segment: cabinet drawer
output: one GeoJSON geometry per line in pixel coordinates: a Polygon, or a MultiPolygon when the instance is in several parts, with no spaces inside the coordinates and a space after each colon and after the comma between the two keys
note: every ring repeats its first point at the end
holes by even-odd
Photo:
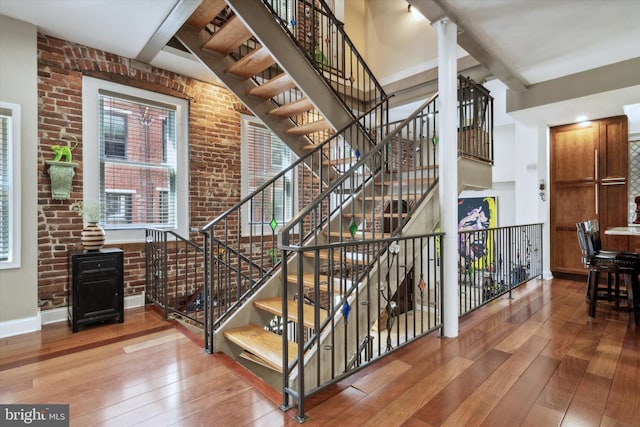
{"type": "Polygon", "coordinates": [[[115,257],[89,257],[83,258],[78,261],[78,270],[80,274],[102,271],[107,270],[114,270],[118,269],[118,258],[114,256],[115,257]]]}

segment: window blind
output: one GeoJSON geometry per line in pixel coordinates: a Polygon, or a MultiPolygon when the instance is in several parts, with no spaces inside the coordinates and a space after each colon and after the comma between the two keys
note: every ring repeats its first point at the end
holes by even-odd
{"type": "Polygon", "coordinates": [[[177,223],[176,206],[176,112],[174,107],[124,95],[101,91],[99,96],[100,188],[100,198],[101,224],[107,229],[119,229],[153,227],[175,228],[177,223]]]}
{"type": "Polygon", "coordinates": [[[11,176],[9,168],[9,151],[11,116],[11,111],[0,108],[0,261],[5,261],[9,258],[10,244],[10,233],[9,226],[11,217],[10,206],[10,184],[11,176]]]}
{"type": "MultiPolygon", "coordinates": [[[[294,155],[288,147],[268,129],[264,125],[254,122],[248,122],[245,136],[246,154],[247,194],[251,194],[292,163],[294,155]]],[[[270,224],[273,219],[280,225],[284,224],[291,219],[294,205],[294,196],[293,192],[294,180],[293,173],[288,173],[284,178],[277,181],[266,189],[265,197],[257,200],[253,203],[249,221],[253,225],[263,225],[270,224]]]]}

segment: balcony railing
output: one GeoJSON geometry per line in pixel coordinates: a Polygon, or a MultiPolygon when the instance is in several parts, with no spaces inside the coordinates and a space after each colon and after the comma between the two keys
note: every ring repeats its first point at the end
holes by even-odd
{"type": "Polygon", "coordinates": [[[459,271],[458,284],[459,288],[460,316],[468,313],[498,297],[511,293],[512,289],[534,278],[542,275],[543,254],[542,249],[542,224],[533,224],[515,226],[463,231],[459,232],[459,271]]]}

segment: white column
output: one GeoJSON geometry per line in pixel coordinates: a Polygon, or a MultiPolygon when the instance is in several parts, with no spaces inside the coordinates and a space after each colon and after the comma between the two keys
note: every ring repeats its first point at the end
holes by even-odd
{"type": "Polygon", "coordinates": [[[458,286],[458,224],[457,220],[458,198],[458,170],[457,147],[458,143],[457,126],[457,25],[446,17],[432,24],[438,30],[438,62],[439,118],[438,123],[439,143],[439,187],[441,231],[445,233],[442,246],[443,256],[444,261],[442,282],[444,286],[443,295],[444,300],[443,317],[443,335],[447,337],[456,337],[459,331],[458,318],[459,309],[458,286]]]}

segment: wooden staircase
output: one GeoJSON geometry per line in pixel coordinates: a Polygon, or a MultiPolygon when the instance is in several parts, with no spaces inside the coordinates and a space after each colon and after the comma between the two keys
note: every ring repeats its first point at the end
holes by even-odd
{"type": "MultiPolygon", "coordinates": [[[[364,102],[352,112],[326,78],[328,71],[316,69],[260,0],[204,0],[175,36],[228,87],[242,103],[301,158],[337,132],[348,148],[341,146],[337,138],[316,153],[332,170],[328,177],[342,176],[335,187],[335,202],[343,213],[322,217],[311,244],[336,243],[337,250],[309,252],[283,260],[290,269],[273,273],[230,315],[210,333],[215,351],[223,351],[252,370],[275,389],[281,389],[284,363],[291,364],[297,356],[300,343],[289,341],[284,345],[280,334],[291,329],[305,331],[303,340],[316,339],[315,345],[308,352],[318,355],[329,345],[323,345],[323,324],[345,324],[337,334],[344,334],[346,343],[348,312],[328,311],[367,291],[361,287],[360,274],[365,270],[380,283],[386,272],[380,265],[380,259],[389,255],[384,245],[368,253],[351,250],[357,243],[396,236],[404,233],[433,231],[438,197],[433,194],[438,174],[437,166],[433,166],[436,148],[428,141],[417,155],[415,140],[409,151],[411,173],[402,165],[404,160],[390,161],[380,170],[361,164],[357,173],[351,168],[365,154],[372,164],[394,153],[403,153],[399,138],[404,138],[407,131],[386,142],[387,146],[362,144],[371,141],[370,131],[363,126],[354,126],[354,131],[343,137],[339,130],[354,121],[354,116],[371,106],[364,102]],[[430,156],[424,169],[414,165],[427,157],[427,149],[430,156]],[[418,206],[420,210],[411,219],[410,212],[418,206]],[[430,196],[429,207],[421,201],[430,196]],[[343,184],[348,176],[352,187],[343,184]],[[377,258],[378,265],[371,267],[377,258]]],[[[370,303],[364,310],[371,311],[366,322],[351,322],[365,332],[372,327],[371,318],[377,323],[379,312],[371,312],[380,306],[380,294],[377,304],[370,303]]],[[[343,366],[361,344],[348,342],[340,351],[338,366],[343,366]]],[[[241,275],[240,266],[229,275],[241,275]]],[[[432,105],[431,116],[435,115],[435,100],[432,105]]],[[[303,369],[313,371],[304,361],[303,369]]],[[[237,299],[244,290],[237,289],[237,299]]],[[[400,284],[391,285],[394,291],[400,284]]]]}
{"type": "Polygon", "coordinates": [[[349,111],[318,73],[314,71],[306,58],[300,54],[295,44],[283,30],[260,0],[204,0],[175,36],[222,81],[254,115],[258,117],[300,157],[310,149],[329,138],[334,132],[352,122],[355,113],[349,111]],[[287,69],[294,69],[294,74],[303,75],[303,79],[296,79],[287,69]],[[246,24],[257,20],[260,24],[251,26],[246,24]],[[308,69],[300,71],[301,65],[307,64],[308,69]],[[306,95],[311,90],[313,98],[306,95]],[[270,42],[269,47],[263,41],[270,42]]]}

